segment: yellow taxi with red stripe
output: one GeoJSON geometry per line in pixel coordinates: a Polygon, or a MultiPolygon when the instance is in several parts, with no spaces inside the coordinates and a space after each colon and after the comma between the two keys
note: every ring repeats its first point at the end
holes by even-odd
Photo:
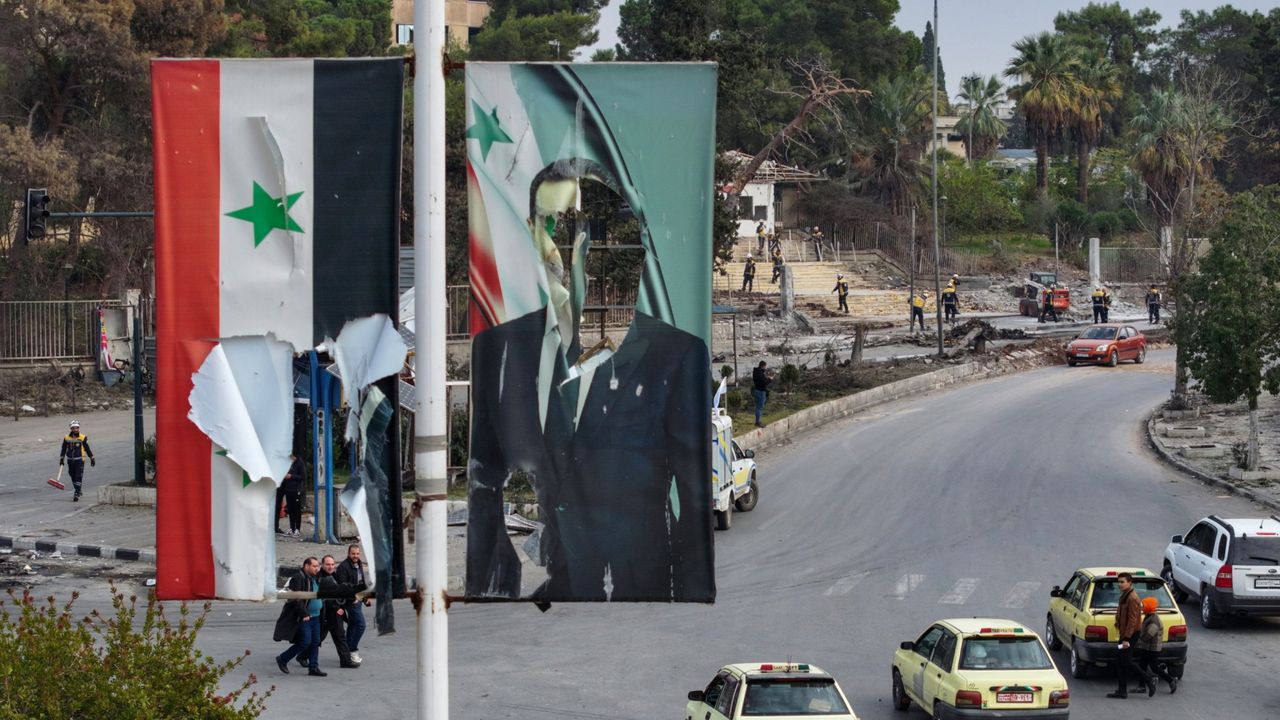
{"type": "Polygon", "coordinates": [[[1068,718],[1070,694],[1066,680],[1056,669],[1043,642],[1033,630],[1011,620],[987,618],[942,619],[932,624],[915,641],[903,641],[894,656],[892,669],[893,701],[896,709],[906,711],[913,702],[939,720],[966,719],[1039,720],[1046,718],[1061,720],[1068,718]]]}
{"type": "Polygon", "coordinates": [[[842,690],[833,677],[817,666],[805,663],[739,663],[726,665],[719,670],[704,690],[689,691],[685,720],[735,720],[760,717],[783,720],[820,716],[829,720],[858,720],[842,690]]]}
{"type": "Polygon", "coordinates": [[[1187,624],[1164,579],[1148,569],[1132,567],[1089,567],[1076,570],[1063,586],[1054,586],[1051,590],[1045,637],[1051,650],[1068,649],[1070,672],[1074,678],[1086,678],[1093,667],[1113,667],[1119,655],[1119,636],[1116,624],[1116,617],[1121,593],[1118,582],[1121,572],[1132,576],[1134,590],[1140,598],[1155,597],[1164,632],[1159,661],[1166,664],[1171,676],[1182,679],[1187,656],[1187,624]]]}

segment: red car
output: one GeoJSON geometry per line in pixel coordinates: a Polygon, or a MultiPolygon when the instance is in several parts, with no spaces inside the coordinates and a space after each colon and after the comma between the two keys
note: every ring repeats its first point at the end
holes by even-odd
{"type": "Polygon", "coordinates": [[[1098,324],[1090,327],[1066,345],[1066,361],[1069,366],[1074,366],[1079,363],[1105,364],[1114,367],[1122,360],[1132,360],[1137,364],[1145,361],[1147,340],[1143,334],[1132,326],[1120,324],[1098,324]]]}

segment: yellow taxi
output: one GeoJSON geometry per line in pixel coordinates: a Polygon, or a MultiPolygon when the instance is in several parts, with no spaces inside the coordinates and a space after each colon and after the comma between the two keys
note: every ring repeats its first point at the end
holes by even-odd
{"type": "Polygon", "coordinates": [[[1033,631],[1011,620],[987,618],[942,619],[932,624],[915,641],[903,641],[894,656],[892,674],[893,703],[897,710],[906,711],[913,702],[937,719],[997,718],[1005,720],[1067,719],[1069,712],[1069,689],[1066,681],[1055,667],[1043,642],[1033,631]]]}
{"type": "Polygon", "coordinates": [[[790,718],[819,716],[836,720],[858,720],[843,692],[833,677],[815,665],[800,663],[776,663],[742,663],[726,665],[719,670],[704,690],[693,690],[688,693],[686,720],[736,720],[749,717],[790,718]]]}
{"type": "Polygon", "coordinates": [[[1120,594],[1118,575],[1126,571],[1133,576],[1133,585],[1140,598],[1153,597],[1157,600],[1157,611],[1164,627],[1164,640],[1160,658],[1174,678],[1182,678],[1187,654],[1187,623],[1163,579],[1158,575],[1144,568],[1122,567],[1090,567],[1076,570],[1065,585],[1052,587],[1045,632],[1046,643],[1054,651],[1068,646],[1070,655],[1069,667],[1073,678],[1086,678],[1093,666],[1112,666],[1118,657],[1120,640],[1116,625],[1116,617],[1120,594]]]}

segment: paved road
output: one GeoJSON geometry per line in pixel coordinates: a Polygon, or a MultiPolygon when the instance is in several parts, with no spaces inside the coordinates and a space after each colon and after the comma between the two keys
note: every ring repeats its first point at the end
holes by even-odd
{"type": "MultiPolygon", "coordinates": [[[[1042,628],[1051,585],[1063,583],[1077,566],[1114,563],[1156,566],[1167,538],[1203,514],[1246,515],[1260,512],[1238,498],[1222,496],[1163,467],[1144,446],[1140,424],[1171,387],[1171,352],[1153,353],[1147,365],[1114,369],[1057,367],[998,379],[893,404],[822,430],[761,458],[762,500],[755,513],[736,515],[732,531],[717,534],[718,603],[713,606],[555,606],[545,615],[528,606],[461,606],[451,612],[451,701],[454,718],[604,718],[641,720],[681,717],[687,691],[701,687],[724,661],[792,659],[817,663],[837,675],[862,718],[926,717],[919,709],[904,717],[889,707],[889,664],[894,647],[940,617],[996,614],[1042,628]]],[[[364,669],[332,670],[328,680],[279,675],[270,657],[282,648],[267,641],[276,607],[219,603],[203,635],[202,647],[222,657],[252,647],[245,669],[278,686],[266,717],[295,718],[323,708],[330,714],[356,713],[367,719],[413,716],[414,638],[411,607],[398,605],[401,633],[363,642],[364,669]]],[[[1109,679],[1071,680],[1073,718],[1280,718],[1280,689],[1275,682],[1280,620],[1249,620],[1220,631],[1204,631],[1192,620],[1187,677],[1178,694],[1118,701],[1103,698],[1113,686],[1109,679]]],[[[324,647],[323,663],[336,667],[332,649],[324,647]]]]}

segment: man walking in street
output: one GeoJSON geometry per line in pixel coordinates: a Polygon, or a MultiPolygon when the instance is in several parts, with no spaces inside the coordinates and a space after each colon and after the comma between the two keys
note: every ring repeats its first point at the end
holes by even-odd
{"type": "MultiPolygon", "coordinates": [[[[346,628],[347,598],[323,600],[321,638],[327,633],[332,639],[340,661],[340,668],[360,668],[360,662],[356,661],[348,644],[346,628]]],[[[349,591],[354,594],[354,587],[340,583],[336,577],[337,564],[333,556],[327,555],[321,559],[321,569],[318,575],[318,585],[327,597],[333,593],[349,591]]]]}
{"type": "Polygon", "coordinates": [[[823,260],[822,253],[822,246],[825,241],[825,237],[820,227],[814,226],[811,234],[814,245],[816,261],[820,262],[823,260]]]}
{"type": "Polygon", "coordinates": [[[958,296],[954,278],[954,277],[944,289],[941,295],[943,303],[945,320],[950,323],[954,323],[958,315],[958,296]]]}
{"type": "MultiPolygon", "coordinates": [[[[366,624],[363,610],[373,602],[370,598],[354,598],[344,603],[344,619],[347,624],[346,637],[352,660],[357,663],[363,662],[359,652],[360,642],[365,632],[366,624]]],[[[353,544],[348,547],[347,558],[338,565],[335,576],[338,582],[345,585],[360,586],[367,586],[367,565],[363,562],[361,549],[358,544],[353,544]]]]}
{"type": "Polygon", "coordinates": [[[924,309],[928,296],[928,292],[922,290],[914,295],[910,300],[911,320],[909,331],[914,331],[916,323],[918,320],[921,332],[925,330],[924,319],[924,309]]]}
{"type": "Polygon", "coordinates": [[[746,292],[753,291],[753,282],[756,271],[756,263],[752,254],[749,253],[747,257],[743,272],[743,280],[741,292],[746,292]]]}
{"type": "MultiPolygon", "coordinates": [[[[328,676],[318,667],[319,649],[322,636],[321,614],[323,610],[323,601],[317,598],[309,599],[291,600],[283,607],[277,623],[274,637],[277,641],[289,639],[293,644],[276,658],[277,667],[285,674],[289,673],[288,663],[296,657],[304,657],[311,676],[328,676]]],[[[291,578],[288,584],[288,590],[303,592],[317,592],[319,587],[318,579],[319,563],[315,557],[309,557],[304,561],[301,571],[291,578]]]]}
{"type": "Polygon", "coordinates": [[[1118,681],[1117,691],[1107,694],[1108,698],[1125,699],[1128,695],[1128,681],[1131,673],[1140,678],[1150,697],[1155,694],[1155,680],[1134,662],[1135,643],[1138,641],[1143,620],[1142,605],[1133,586],[1132,574],[1122,571],[1117,577],[1117,583],[1121,591],[1116,617],[1116,624],[1120,640],[1118,657],[1116,662],[1118,681]]]}
{"type": "Polygon", "coordinates": [[[1096,324],[1102,322],[1106,322],[1105,317],[1105,302],[1106,296],[1105,292],[1101,286],[1097,286],[1091,295],[1091,300],[1093,315],[1093,323],[1096,324]]]}
{"type": "Polygon", "coordinates": [[[1162,301],[1162,296],[1156,285],[1152,285],[1146,294],[1145,299],[1148,310],[1149,318],[1148,320],[1149,324],[1160,324],[1160,312],[1162,301]]]}
{"type": "Polygon", "coordinates": [[[302,505],[306,478],[305,466],[296,453],[290,453],[291,465],[283,480],[281,487],[284,490],[290,526],[289,537],[300,537],[302,505]]]}
{"type": "Polygon", "coordinates": [[[1178,681],[1168,673],[1163,664],[1159,662],[1159,655],[1162,649],[1164,632],[1163,624],[1158,614],[1158,600],[1154,597],[1145,597],[1142,601],[1144,617],[1136,646],[1139,665],[1151,675],[1157,676],[1168,685],[1170,694],[1176,693],[1178,681]]]}
{"type": "Polygon", "coordinates": [[[849,293],[848,282],[843,279],[843,273],[837,273],[836,284],[832,292],[837,293],[839,306],[838,309],[843,310],[845,314],[849,314],[847,299],[849,293]]]}
{"type": "Polygon", "coordinates": [[[779,277],[781,276],[784,263],[783,257],[779,249],[774,251],[772,258],[773,266],[773,273],[771,283],[777,284],[779,277]]]}
{"type": "Polygon", "coordinates": [[[1058,323],[1059,319],[1053,304],[1053,294],[1055,286],[1051,284],[1043,289],[1041,293],[1041,299],[1042,307],[1038,322],[1042,323],[1046,322],[1047,315],[1052,318],[1053,322],[1058,323]]]}
{"type": "Polygon", "coordinates": [[[82,494],[82,483],[84,468],[84,459],[88,458],[91,466],[96,466],[96,461],[88,443],[87,436],[81,434],[79,420],[72,420],[69,426],[69,432],[63,439],[61,446],[59,464],[67,466],[74,488],[73,502],[78,502],[82,494]]]}
{"type": "Polygon", "coordinates": [[[763,428],[762,415],[768,396],[768,386],[772,382],[772,378],[766,369],[768,364],[762,360],[752,373],[753,389],[753,397],[755,404],[755,425],[763,428]]]}

